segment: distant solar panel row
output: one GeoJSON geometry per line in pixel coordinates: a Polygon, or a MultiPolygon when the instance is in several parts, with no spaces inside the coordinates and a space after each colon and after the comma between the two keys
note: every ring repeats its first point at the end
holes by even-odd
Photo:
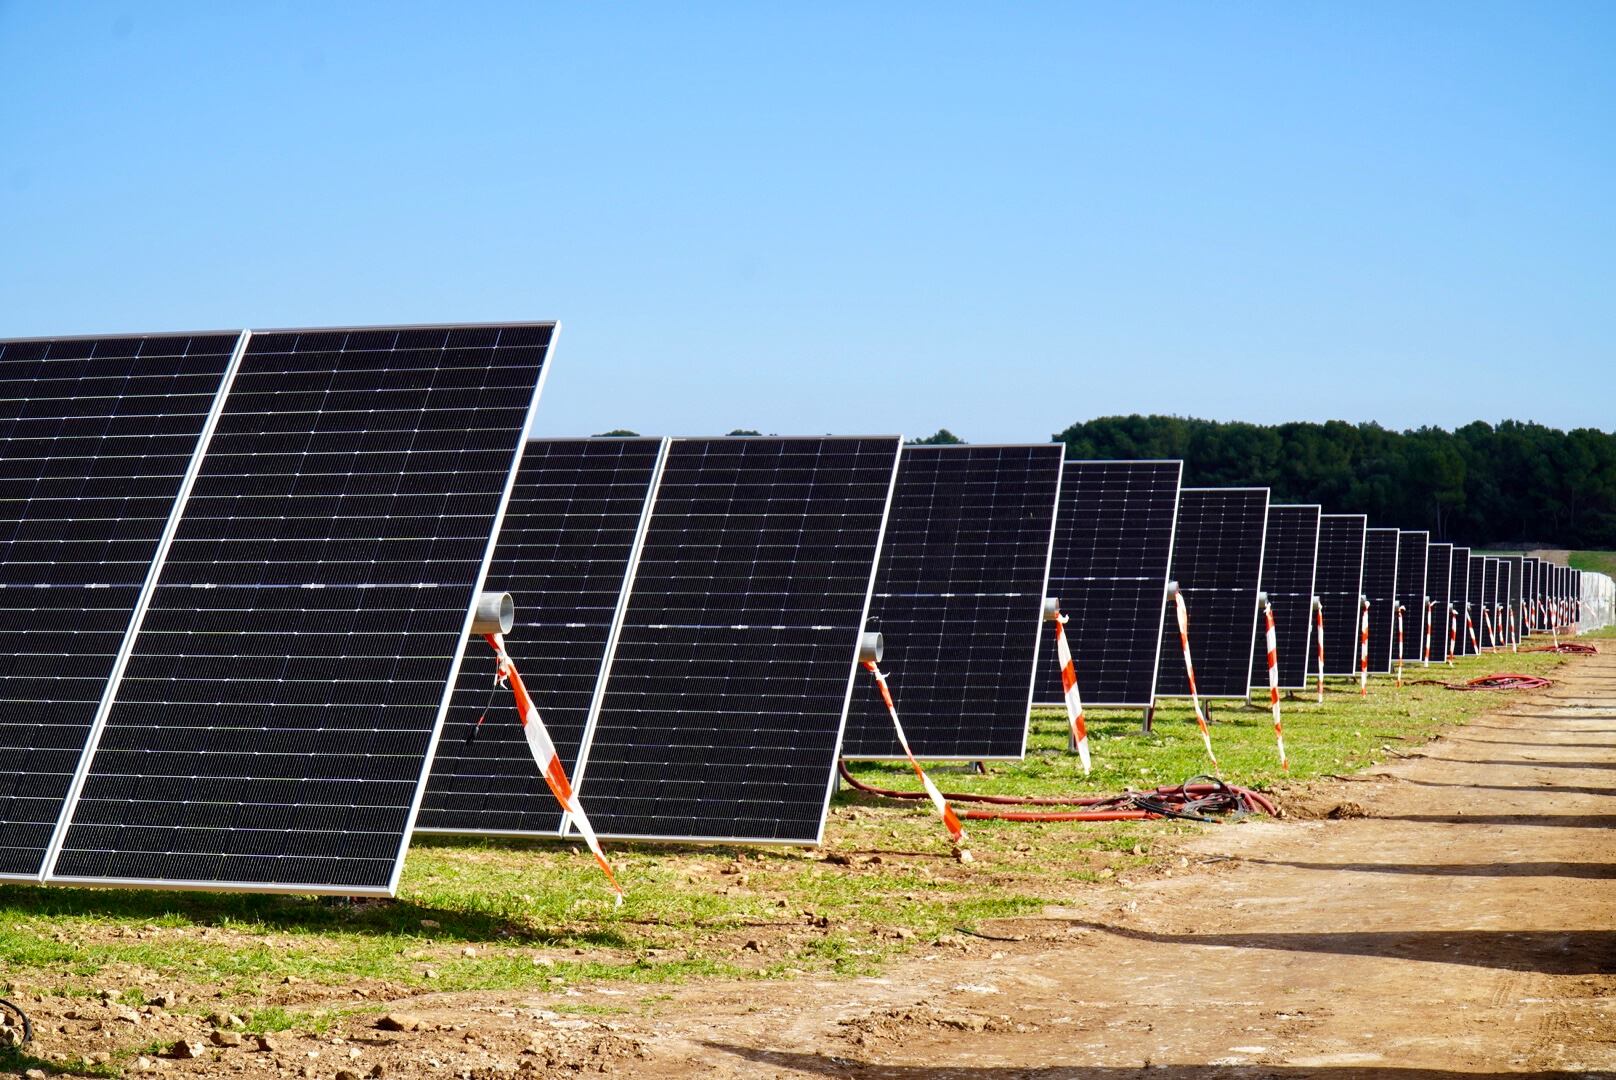
{"type": "MultiPolygon", "coordinates": [[[[1323,610],[1326,675],[1353,675],[1358,670],[1358,623],[1359,601],[1362,594],[1367,519],[1364,515],[1346,514],[1321,514],[1317,575],[1315,590],[1323,610]]],[[[1316,646],[1309,657],[1310,669],[1316,674],[1318,669],[1316,646]]]]}

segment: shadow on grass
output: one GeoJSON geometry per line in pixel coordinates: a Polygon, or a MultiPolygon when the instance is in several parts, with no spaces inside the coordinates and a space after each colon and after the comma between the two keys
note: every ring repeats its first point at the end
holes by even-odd
{"type": "Polygon", "coordinates": [[[87,916],[148,922],[178,916],[196,925],[254,924],[289,932],[352,933],[470,941],[497,941],[550,945],[588,944],[613,947],[629,945],[629,939],[614,930],[602,929],[574,932],[539,926],[524,918],[495,913],[433,907],[406,900],[328,898],[255,894],[49,888],[20,885],[0,885],[0,923],[19,917],[64,917],[87,916]],[[438,924],[424,929],[423,919],[438,924]]]}
{"type": "MultiPolygon", "coordinates": [[[[1356,1065],[1343,1066],[1225,1065],[1151,1063],[1147,1069],[1125,1066],[1044,1065],[982,1066],[938,1062],[908,1065],[887,1065],[822,1053],[767,1050],[707,1040],[700,1044],[709,1050],[737,1057],[769,1070],[833,1077],[857,1077],[861,1080],[917,1080],[944,1075],[957,1080],[1130,1080],[1146,1076],[1158,1080],[1201,1080],[1214,1072],[1221,1080],[1280,1080],[1312,1078],[1323,1080],[1485,1080],[1489,1077],[1509,1077],[1515,1080],[1614,1080],[1616,1073],[1605,1071],[1533,1071],[1483,1072],[1356,1065]]],[[[1060,1051],[1054,1048],[1042,1057],[1059,1056],[1060,1051]]]]}

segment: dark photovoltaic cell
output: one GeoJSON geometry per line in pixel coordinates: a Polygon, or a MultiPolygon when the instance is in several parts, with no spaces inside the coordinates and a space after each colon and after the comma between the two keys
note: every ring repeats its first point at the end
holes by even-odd
{"type": "MultiPolygon", "coordinates": [[[[1147,707],[1152,703],[1161,653],[1164,597],[1172,551],[1183,462],[1179,461],[1067,461],[1064,468],[1048,589],[1069,620],[1065,627],[1084,707],[1147,707]]],[[[1064,701],[1058,668],[1047,662],[1039,665],[1037,701],[1056,706],[1064,701]]],[[[1053,629],[1045,624],[1042,656],[1055,655],[1053,629]]]]}
{"type": "Polygon", "coordinates": [[[240,334],[209,334],[0,341],[0,633],[0,697],[0,879],[37,880],[109,680],[240,334]]]}
{"type": "Polygon", "coordinates": [[[1397,582],[1397,602],[1404,607],[1404,630],[1402,656],[1404,663],[1418,661],[1421,655],[1421,630],[1423,615],[1423,605],[1427,596],[1426,578],[1429,532],[1403,529],[1399,536],[1397,582]]]}
{"type": "MultiPolygon", "coordinates": [[[[543,439],[528,443],[495,548],[484,589],[511,593],[515,601],[515,627],[504,639],[568,774],[573,773],[664,440],[652,438],[543,439]]],[[[537,767],[508,693],[499,692],[491,702],[493,655],[485,641],[469,641],[416,825],[417,831],[515,835],[557,835],[562,825],[561,811],[537,767]]]]}
{"type": "MultiPolygon", "coordinates": [[[[1262,589],[1268,596],[1275,622],[1276,666],[1280,688],[1304,688],[1312,633],[1312,609],[1319,544],[1321,509],[1318,505],[1276,505],[1269,507],[1263,556],[1262,589]]],[[[1266,625],[1259,614],[1250,675],[1252,686],[1267,686],[1266,625]]]]}
{"type": "Polygon", "coordinates": [[[1461,657],[1469,653],[1469,644],[1464,621],[1469,594],[1470,566],[1470,548],[1455,546],[1452,551],[1450,574],[1450,602],[1455,613],[1455,655],[1461,657]]]}
{"type": "MultiPolygon", "coordinates": [[[[1177,582],[1186,602],[1189,621],[1189,641],[1199,695],[1204,698],[1226,697],[1245,698],[1249,690],[1258,591],[1262,573],[1269,490],[1265,488],[1187,489],[1182,490],[1170,579],[1177,582]]],[[[1162,633],[1162,651],[1173,660],[1163,663],[1157,682],[1157,697],[1181,697],[1190,694],[1174,615],[1167,614],[1162,633]]],[[[1170,598],[1164,607],[1173,608],[1170,598]]]]}
{"type": "MultiPolygon", "coordinates": [[[[1320,534],[1315,589],[1323,610],[1325,646],[1325,675],[1353,675],[1357,672],[1359,599],[1361,595],[1367,522],[1366,515],[1346,514],[1322,514],[1320,520],[1320,534]]],[[[1316,642],[1308,658],[1309,670],[1318,674],[1316,642]]]]}
{"type": "Polygon", "coordinates": [[[899,451],[897,437],[833,438],[675,439],[667,452],[605,681],[581,756],[579,792],[595,829],[602,836],[656,839],[817,843],[822,832],[899,451]]]}
{"type": "Polygon", "coordinates": [[[1486,557],[1484,561],[1484,577],[1482,595],[1482,608],[1476,616],[1482,648],[1497,648],[1502,642],[1502,635],[1498,626],[1501,571],[1500,560],[1494,557],[1486,557]]]}
{"type": "Polygon", "coordinates": [[[1494,630],[1502,645],[1508,645],[1514,639],[1510,627],[1511,599],[1515,586],[1514,578],[1515,574],[1513,565],[1508,558],[1500,558],[1497,598],[1495,603],[1499,612],[1495,617],[1497,624],[1494,630]]]}
{"type": "Polygon", "coordinates": [[[1399,530],[1387,528],[1369,528],[1366,533],[1363,591],[1370,603],[1370,631],[1368,643],[1368,671],[1372,673],[1391,673],[1395,638],[1395,600],[1398,580],[1399,530]]]}
{"type": "MultiPolygon", "coordinates": [[[[1052,656],[1039,656],[1043,606],[1064,447],[1048,443],[1028,446],[930,446],[905,448],[900,460],[866,628],[884,636],[886,673],[908,741],[916,757],[966,760],[1017,759],[1023,757],[1034,675],[1040,664],[1055,665],[1052,656]]],[[[904,755],[872,678],[855,686],[842,747],[844,758],[900,758],[904,755]]]]}
{"type": "Polygon", "coordinates": [[[1471,554],[1469,561],[1469,569],[1467,587],[1467,608],[1471,621],[1471,631],[1474,636],[1474,642],[1466,642],[1466,655],[1474,655],[1488,644],[1483,623],[1483,610],[1487,607],[1486,574],[1486,557],[1471,554]]]}
{"type": "Polygon", "coordinates": [[[1453,551],[1453,545],[1445,543],[1433,543],[1429,545],[1427,560],[1427,594],[1431,600],[1429,657],[1432,662],[1446,661],[1448,644],[1448,608],[1450,597],[1450,580],[1453,551]]]}
{"type": "Polygon", "coordinates": [[[1503,629],[1508,640],[1518,642],[1523,621],[1521,612],[1524,584],[1523,556],[1508,556],[1501,561],[1508,567],[1506,596],[1504,600],[1506,607],[1505,625],[1503,629]]]}
{"type": "Polygon", "coordinates": [[[271,891],[392,894],[430,757],[555,327],[547,325],[371,329],[253,333],[235,374],[92,759],[49,880],[271,891]]]}

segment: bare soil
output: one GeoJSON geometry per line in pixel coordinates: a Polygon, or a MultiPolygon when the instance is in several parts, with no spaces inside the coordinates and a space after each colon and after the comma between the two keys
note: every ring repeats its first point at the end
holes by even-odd
{"type": "MultiPolygon", "coordinates": [[[[191,1060],[152,1053],[131,1067],[178,1076],[487,1076],[954,1077],[975,1080],[1192,1076],[1429,1080],[1485,1074],[1616,1076],[1616,859],[1616,653],[1603,653],[1561,668],[1555,687],[1444,735],[1375,772],[1286,791],[1287,820],[1211,828],[1187,842],[1164,870],[1125,874],[1072,905],[950,937],[892,965],[882,978],[712,982],[659,991],[641,986],[568,988],[553,995],[433,995],[399,999],[389,986],[349,987],[351,1000],[386,1004],[410,1031],[378,1030],[374,1011],[340,1020],[321,1035],[274,1035],[271,1047],[209,1045],[191,1060]]],[[[130,1039],[210,1041],[213,1026],[156,1008],[131,1021],[114,1004],[39,1004],[42,1051],[94,1050],[130,1039]]],[[[333,1004],[331,988],[285,987],[286,1000],[333,1004]]]]}

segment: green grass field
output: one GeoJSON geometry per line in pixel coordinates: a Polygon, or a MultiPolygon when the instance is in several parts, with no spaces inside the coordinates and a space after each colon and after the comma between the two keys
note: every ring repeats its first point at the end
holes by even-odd
{"type": "MultiPolygon", "coordinates": [[[[808,973],[871,973],[897,954],[979,930],[984,920],[1027,913],[1078,897],[1097,883],[1155,871],[1179,834],[1218,826],[1188,823],[1040,824],[967,822],[975,863],[954,862],[941,824],[921,805],[897,805],[846,792],[835,797],[823,849],[608,845],[629,896],[617,910],[589,856],[576,844],[420,838],[412,847],[398,900],[342,902],[314,898],[0,887],[0,969],[9,994],[93,995],[105,987],[129,1000],[174,987],[204,1011],[227,1006],[258,1030],[317,1029],[337,1012],[382,1008],[369,1003],[418,991],[549,990],[605,981],[653,986],[708,976],[789,978],[808,973]]],[[[1345,680],[1334,681],[1322,707],[1308,697],[1283,702],[1291,774],[1279,771],[1268,710],[1218,702],[1213,737],[1225,779],[1264,790],[1361,769],[1505,702],[1506,695],[1451,692],[1422,679],[1462,680],[1499,669],[1546,675],[1563,661],[1555,655],[1523,653],[1468,658],[1453,668],[1409,669],[1405,688],[1376,676],[1366,700],[1345,680]]],[[[1174,782],[1210,770],[1187,703],[1159,709],[1153,735],[1140,735],[1138,713],[1091,716],[1095,772],[1085,779],[1067,751],[1064,714],[1038,713],[1027,759],[974,776],[957,765],[933,770],[943,789],[1035,794],[1098,793],[1174,782]]],[[[913,789],[917,783],[905,767],[861,763],[854,772],[870,783],[913,789]]],[[[555,1007],[624,1008],[581,1004],[565,998],[555,1007]]]]}
{"type": "Polygon", "coordinates": [[[1567,564],[1576,569],[1599,572],[1616,578],[1616,551],[1586,550],[1570,551],[1567,564]]]}

